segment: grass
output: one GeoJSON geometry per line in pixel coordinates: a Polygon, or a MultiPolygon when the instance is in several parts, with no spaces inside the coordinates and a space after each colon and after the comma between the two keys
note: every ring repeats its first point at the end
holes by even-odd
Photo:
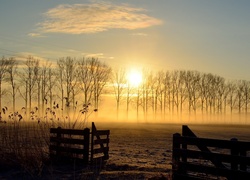
{"type": "Polygon", "coordinates": [[[41,174],[44,164],[48,159],[48,146],[47,148],[49,138],[48,137],[49,134],[43,129],[39,126],[33,123],[19,122],[14,122],[10,124],[10,123],[1,124],[0,141],[1,139],[0,152],[2,157],[1,165],[5,167],[10,169],[12,168],[20,170],[24,172],[31,177],[38,176],[41,174]]]}
{"type": "Polygon", "coordinates": [[[68,113],[62,114],[58,106],[52,108],[47,108],[44,114],[40,115],[36,107],[28,116],[23,108],[20,113],[16,112],[15,113],[9,112],[6,107],[1,115],[0,122],[0,156],[1,160],[0,165],[0,174],[7,173],[10,171],[20,172],[16,176],[25,178],[25,179],[42,177],[44,173],[52,175],[54,171],[51,163],[49,159],[49,131],[51,127],[58,127],[76,129],[84,129],[86,126],[88,118],[95,110],[89,111],[90,107],[90,104],[84,106],[80,109],[74,109],[72,113],[68,113]]]}

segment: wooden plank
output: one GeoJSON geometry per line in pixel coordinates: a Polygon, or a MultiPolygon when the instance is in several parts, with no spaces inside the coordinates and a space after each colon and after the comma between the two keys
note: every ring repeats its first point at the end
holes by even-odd
{"type": "Polygon", "coordinates": [[[243,149],[247,151],[249,151],[250,149],[250,142],[238,141],[223,140],[213,139],[203,138],[187,137],[181,136],[175,139],[178,143],[182,144],[185,143],[189,145],[194,145],[201,146],[205,145],[208,147],[215,147],[227,149],[232,149],[230,148],[236,147],[239,149],[243,149]]]}
{"type": "Polygon", "coordinates": [[[58,128],[51,128],[50,131],[51,134],[55,133],[54,134],[58,133],[70,135],[85,135],[86,131],[81,129],[62,129],[58,130],[58,128]]]}
{"type": "Polygon", "coordinates": [[[107,143],[109,143],[109,138],[105,139],[98,139],[94,140],[94,145],[102,144],[107,143]]]}
{"type": "Polygon", "coordinates": [[[66,138],[51,137],[50,138],[50,142],[53,143],[59,143],[57,142],[67,144],[72,144],[83,145],[86,140],[82,139],[78,139],[66,138]]]}
{"type": "Polygon", "coordinates": [[[84,150],[82,149],[77,148],[65,147],[59,146],[59,147],[55,145],[50,145],[49,150],[52,151],[50,150],[55,151],[60,151],[60,153],[68,153],[83,154],[84,152],[84,150]]]}
{"type": "Polygon", "coordinates": [[[243,163],[247,165],[250,165],[250,157],[240,156],[234,156],[227,154],[205,152],[193,150],[179,149],[174,148],[173,153],[177,155],[178,156],[182,156],[184,154],[188,157],[186,158],[197,159],[201,159],[201,158],[205,160],[211,160],[209,159],[214,158],[218,159],[223,162],[229,163],[234,162],[238,164],[243,163]]]}
{"type": "Polygon", "coordinates": [[[232,177],[237,177],[237,179],[250,179],[250,172],[242,171],[231,170],[231,169],[220,168],[208,166],[203,165],[199,164],[188,163],[180,162],[179,164],[180,168],[184,168],[188,171],[190,171],[194,172],[210,174],[215,176],[232,177]]]}
{"type": "Polygon", "coordinates": [[[110,135],[110,130],[96,130],[94,133],[95,136],[110,135]]]}
{"type": "Polygon", "coordinates": [[[105,154],[109,151],[109,147],[100,147],[102,148],[94,149],[93,150],[93,154],[104,153],[105,154]]]}

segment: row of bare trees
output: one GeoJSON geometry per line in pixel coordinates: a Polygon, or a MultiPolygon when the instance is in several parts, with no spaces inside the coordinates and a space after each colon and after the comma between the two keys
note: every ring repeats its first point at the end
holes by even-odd
{"type": "Polygon", "coordinates": [[[22,61],[11,58],[2,58],[0,61],[0,105],[1,111],[6,111],[7,107],[2,105],[3,97],[7,97],[5,100],[12,96],[12,109],[15,113],[17,104],[16,99],[20,98],[23,102],[23,108],[27,111],[34,111],[44,112],[46,108],[60,108],[61,112],[68,111],[75,108],[78,105],[93,103],[96,109],[98,108],[101,94],[105,85],[109,80],[111,72],[111,68],[97,59],[93,58],[86,59],[84,58],[77,60],[71,57],[61,58],[56,63],[41,61],[30,56],[26,60],[22,61]]]}
{"type": "Polygon", "coordinates": [[[126,82],[126,72],[123,68],[113,73],[114,90],[116,99],[117,108],[118,110],[122,102],[125,104],[128,112],[130,103],[132,105],[136,108],[137,112],[142,111],[146,114],[151,113],[181,113],[184,111],[190,113],[194,113],[198,112],[205,113],[231,113],[235,112],[242,113],[248,113],[250,102],[250,81],[243,80],[227,81],[222,77],[208,73],[203,73],[196,71],[187,71],[183,70],[169,71],[160,71],[155,73],[151,71],[144,70],[143,73],[144,81],[140,86],[133,88],[128,85],[124,86],[126,82]]]}
{"type": "Polygon", "coordinates": [[[102,94],[107,93],[113,95],[116,100],[116,108],[118,113],[120,109],[125,109],[128,114],[132,109],[136,109],[137,114],[142,111],[146,115],[149,113],[180,113],[185,112],[194,113],[198,112],[207,113],[231,113],[235,112],[242,113],[248,113],[250,101],[250,82],[245,80],[229,81],[219,76],[207,73],[203,73],[196,71],[186,71],[182,70],[170,71],[161,71],[155,72],[148,70],[143,70],[143,82],[137,87],[130,86],[127,77],[127,69],[112,70],[111,67],[95,58],[87,58],[77,59],[69,57],[61,58],[55,63],[40,60],[30,56],[25,60],[21,61],[14,58],[4,58],[0,59],[0,107],[1,111],[5,111],[7,107],[2,105],[3,100],[7,99],[11,102],[14,113],[17,105],[16,99],[21,99],[23,106],[26,111],[33,111],[34,109],[40,113],[44,113],[47,107],[60,109],[62,113],[67,112],[85,104],[92,104],[98,109],[102,94]]]}

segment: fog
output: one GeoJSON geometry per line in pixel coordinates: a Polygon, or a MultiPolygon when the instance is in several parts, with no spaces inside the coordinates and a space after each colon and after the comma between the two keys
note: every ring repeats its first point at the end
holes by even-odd
{"type": "MultiPolygon", "coordinates": [[[[109,97],[104,97],[102,100],[96,112],[95,109],[92,105],[89,106],[87,111],[83,113],[82,110],[82,104],[80,104],[74,109],[66,109],[62,112],[61,108],[56,109],[45,107],[45,109],[50,109],[43,112],[35,112],[35,103],[32,110],[30,111],[35,113],[33,114],[26,114],[26,110],[22,109],[24,104],[18,104],[16,111],[23,117],[21,121],[37,121],[41,122],[50,120],[59,123],[64,123],[69,121],[76,122],[81,125],[86,126],[92,122],[122,123],[148,123],[185,124],[219,124],[250,125],[250,113],[239,113],[235,112],[231,113],[230,112],[222,113],[213,113],[197,111],[196,113],[190,112],[186,109],[182,110],[182,112],[169,112],[168,110],[160,112],[155,113],[150,109],[146,113],[140,106],[137,112],[136,105],[130,104],[128,111],[123,103],[120,107],[118,111],[117,109],[115,100],[109,97]]],[[[10,107],[6,112],[1,115],[3,121],[12,121],[10,117],[13,113],[10,107]]],[[[10,104],[6,103],[8,108],[10,104]]],[[[17,98],[17,102],[19,102],[19,98],[17,98]]]]}
{"type": "Polygon", "coordinates": [[[137,111],[135,107],[131,107],[127,112],[125,107],[121,108],[118,112],[114,103],[110,102],[109,103],[101,105],[97,112],[92,113],[89,117],[87,121],[106,122],[132,123],[156,123],[179,124],[236,124],[243,125],[250,124],[250,113],[211,113],[198,112],[194,113],[193,112],[189,113],[188,111],[184,111],[181,113],[164,112],[156,113],[148,112],[146,113],[141,110],[137,111]]]}

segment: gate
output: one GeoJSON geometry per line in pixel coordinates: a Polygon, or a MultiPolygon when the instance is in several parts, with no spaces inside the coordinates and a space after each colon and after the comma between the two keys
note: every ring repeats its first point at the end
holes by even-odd
{"type": "Polygon", "coordinates": [[[223,140],[203,138],[199,138],[186,126],[182,126],[182,136],[178,133],[173,135],[173,152],[172,161],[173,179],[211,179],[214,177],[225,177],[230,180],[231,179],[250,179],[250,157],[246,155],[250,152],[250,142],[236,141],[238,140],[234,138],[230,140],[223,140]]]}
{"type": "Polygon", "coordinates": [[[76,161],[85,164],[92,163],[97,160],[101,160],[104,161],[109,159],[109,140],[110,130],[97,130],[95,125],[92,121],[92,132],[90,132],[90,129],[86,128],[84,130],[78,129],[64,129],[60,127],[56,128],[50,128],[50,142],[49,146],[50,158],[52,161],[59,162],[63,162],[76,161]]]}

